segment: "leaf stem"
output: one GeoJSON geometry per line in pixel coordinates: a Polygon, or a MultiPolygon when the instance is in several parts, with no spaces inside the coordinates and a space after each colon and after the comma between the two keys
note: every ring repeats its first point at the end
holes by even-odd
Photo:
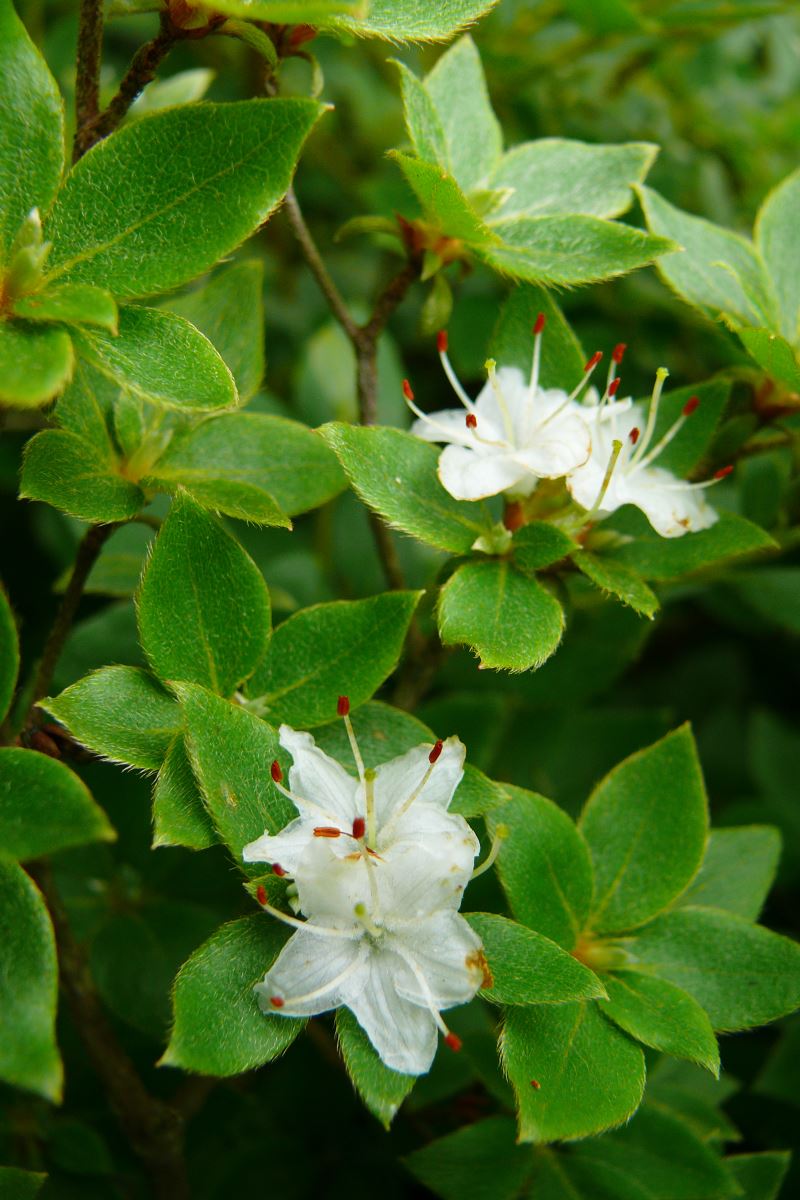
{"type": "Polygon", "coordinates": [[[90,526],[79,545],[72,573],[55,620],[47,639],[36,674],[31,701],[31,708],[35,707],[36,702],[48,693],[56,666],[79,605],[88,576],[97,559],[106,540],[119,527],[120,523],[90,526]]]}
{"type": "Polygon", "coordinates": [[[290,186],[285,197],[284,208],[304,258],[328,304],[335,318],[355,345],[359,334],[358,326],[351,316],[343,298],[325,265],[304,218],[294,189],[290,186]]]}
{"type": "Polygon", "coordinates": [[[81,0],[76,61],[76,92],[75,96],[76,128],[73,146],[73,162],[80,156],[78,149],[85,131],[97,118],[99,111],[99,94],[104,18],[103,0],[81,0]]]}
{"type": "MultiPolygon", "coordinates": [[[[30,870],[48,905],[56,938],[61,985],[74,1023],[93,1068],[101,1081],[110,1105],[132,1147],[149,1175],[153,1190],[152,1195],[160,1200],[190,1200],[183,1150],[185,1118],[183,1112],[148,1093],[133,1063],[119,1042],[102,1006],[82,948],[74,936],[48,864],[41,862],[30,870]]],[[[183,1109],[190,1114],[194,1106],[184,1103],[183,1109]]]]}

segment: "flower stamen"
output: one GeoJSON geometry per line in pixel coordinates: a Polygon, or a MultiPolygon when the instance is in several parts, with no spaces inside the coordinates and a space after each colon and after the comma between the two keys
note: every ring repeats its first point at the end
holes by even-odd
{"type": "Polygon", "coordinates": [[[274,995],[269,998],[270,1004],[275,1008],[283,1008],[287,1006],[294,1009],[299,1005],[313,1001],[332,991],[337,987],[357,969],[361,967],[368,952],[367,948],[362,946],[356,956],[338,975],[320,987],[302,995],[288,998],[274,995]]]}
{"type": "Polygon", "coordinates": [[[497,825],[489,852],[485,860],[477,867],[472,871],[471,880],[475,879],[489,870],[494,864],[498,856],[502,843],[509,835],[510,831],[507,825],[503,824],[497,825]]]}
{"type": "Polygon", "coordinates": [[[448,357],[448,336],[446,331],[440,331],[437,337],[437,346],[441,362],[446,376],[462,405],[471,413],[474,409],[474,403],[468,395],[458,379],[448,357]]]}
{"type": "Polygon", "coordinates": [[[680,431],[688,419],[697,409],[700,403],[699,397],[693,395],[685,404],[681,413],[673,424],[656,444],[636,464],[636,469],[650,465],[663,451],[680,431]]]}
{"type": "Polygon", "coordinates": [[[540,312],[537,317],[533,329],[534,341],[530,379],[529,386],[529,398],[534,399],[538,386],[540,370],[542,335],[546,320],[545,315],[540,312]]]}
{"type": "Polygon", "coordinates": [[[489,358],[484,365],[491,385],[500,410],[508,441],[513,445],[515,441],[513,421],[501,389],[496,372],[496,360],[489,358]]]}
{"type": "Polygon", "coordinates": [[[650,401],[647,421],[644,434],[635,454],[631,460],[631,465],[640,463],[650,445],[656,424],[662,390],[669,373],[666,367],[657,368],[655,381],[650,401]]]}
{"type": "Polygon", "coordinates": [[[349,696],[339,696],[337,703],[337,712],[343,719],[360,781],[364,784],[365,776],[365,767],[349,713],[350,709],[349,696]]]}
{"type": "Polygon", "coordinates": [[[302,806],[314,810],[323,817],[329,818],[329,815],[321,806],[298,795],[283,785],[283,773],[276,759],[271,765],[271,777],[274,785],[277,791],[295,805],[299,812],[302,806]]]}

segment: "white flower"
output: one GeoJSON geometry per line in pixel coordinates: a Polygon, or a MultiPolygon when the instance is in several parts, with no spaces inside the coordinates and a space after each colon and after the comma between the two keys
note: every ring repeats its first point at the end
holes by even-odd
{"type": "Polygon", "coordinates": [[[274,784],[295,803],[299,816],[277,835],[266,833],[243,850],[245,861],[268,861],[279,875],[293,875],[303,922],[270,906],[263,888],[257,898],[268,912],[296,929],[257,991],[263,1011],[286,1016],[311,1016],[345,1004],[352,1010],[385,1064],[403,1073],[418,1074],[428,1070],[436,1050],[437,1028],[454,1049],[460,1044],[442,1020],[441,1011],[471,999],[487,978],[480,940],[457,911],[480,844],[464,818],[446,811],[463,774],[465,750],[458,738],[421,745],[373,770],[365,769],[348,714],[349,702],[342,696],[338,710],[345,719],[358,770],[357,779],[316,746],[312,736],[281,726],[280,742],[293,756],[288,789],[283,787],[279,768],[273,763],[274,784]]]}
{"type": "Polygon", "coordinates": [[[706,501],[703,490],[726,476],[732,468],[722,468],[712,479],[702,483],[687,483],[665,469],[655,465],[656,459],[696,409],[699,402],[695,396],[691,398],[676,421],[657,443],[652,444],[661,391],[668,372],[663,368],[658,371],[648,414],[638,405],[621,414],[615,411],[610,420],[597,420],[592,427],[592,452],[587,462],[570,473],[567,478],[567,486],[573,498],[594,517],[605,517],[625,504],[632,504],[643,511],[652,526],[661,536],[670,538],[707,528],[718,520],[718,513],[706,501]]]}
{"type": "MultiPolygon", "coordinates": [[[[560,389],[544,389],[538,385],[544,317],[540,314],[534,327],[533,363],[529,380],[517,367],[503,366],[496,370],[492,359],[486,364],[490,379],[473,403],[458,380],[448,359],[446,333],[439,334],[439,353],[447,376],[463,407],[426,414],[417,407],[408,381],[403,384],[407,403],[417,417],[411,432],[428,441],[449,443],[440,456],[437,473],[443,486],[456,499],[475,500],[502,493],[511,499],[529,497],[541,478],[560,478],[587,461],[591,450],[590,422],[577,398],[602,356],[598,353],[591,358],[577,387],[569,394],[560,389]]],[[[613,363],[608,385],[614,381],[613,363]]]]}

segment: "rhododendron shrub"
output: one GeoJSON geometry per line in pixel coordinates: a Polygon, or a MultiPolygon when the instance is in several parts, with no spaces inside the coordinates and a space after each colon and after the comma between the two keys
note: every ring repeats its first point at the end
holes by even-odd
{"type": "Polygon", "coordinates": [[[375,0],[85,0],[72,7],[0,0],[0,414],[4,584],[0,595],[0,1195],[211,1197],[278,1191],[287,1198],[431,1194],[447,1200],[766,1200],[793,1193],[799,996],[796,695],[800,306],[799,177],[793,161],[800,19],[783,5],[375,0]]]}

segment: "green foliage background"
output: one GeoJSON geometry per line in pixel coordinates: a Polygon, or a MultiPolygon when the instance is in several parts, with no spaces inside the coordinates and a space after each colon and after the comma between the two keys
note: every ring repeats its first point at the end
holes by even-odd
{"type": "MultiPolygon", "coordinates": [[[[655,624],[588,588],[577,590],[564,645],[541,669],[515,676],[483,671],[463,646],[449,657],[414,715],[434,730],[461,735],[473,764],[493,779],[543,793],[575,817],[592,788],[620,760],[691,720],[716,827],[774,824],[783,834],[782,863],[761,920],[782,933],[799,936],[800,833],[798,700],[800,601],[796,416],[774,428],[781,445],[739,461],[735,484],[722,484],[714,498],[780,539],[781,557],[757,568],[725,565],[659,587],[662,612],[655,624]]],[[[748,236],[766,192],[796,168],[800,131],[800,18],[790,4],[762,2],[728,4],[505,0],[473,30],[507,146],[542,136],[657,143],[661,149],[647,184],[674,205],[748,236]]],[[[295,1197],[462,1195],[561,1197],[546,1149],[522,1163],[505,1116],[511,1095],[493,1057],[491,1029],[470,1011],[453,1025],[473,1049],[459,1057],[441,1057],[385,1133],[361,1104],[335,1054],[331,1022],[320,1039],[302,1037],[269,1068],[199,1091],[187,1146],[194,1195],[206,1199],[258,1189],[295,1197]],[[453,1159],[426,1160],[425,1146],[468,1125],[486,1145],[447,1144],[453,1159]],[[501,1162],[508,1177],[480,1178],[480,1162],[501,1162]]],[[[169,989],[178,967],[226,920],[251,918],[252,907],[219,844],[199,854],[172,846],[151,851],[150,781],[97,758],[75,765],[119,837],[59,852],[53,868],[77,934],[87,942],[97,986],[123,1043],[156,1094],[171,1090],[170,1072],[154,1068],[170,1021],[169,989]]],[[[442,51],[320,36],[311,43],[333,111],[324,117],[302,155],[295,186],[334,279],[360,316],[398,261],[386,235],[335,237],[348,220],[364,213],[415,213],[412,195],[387,151],[406,142],[395,57],[422,75],[442,51]]],[[[737,1154],[799,1147],[800,1028],[795,1017],[722,1042],[723,1083],[701,1079],[701,1068],[655,1064],[652,1098],[629,1129],[607,1136],[597,1162],[587,1141],[569,1165],[571,1184],[586,1200],[615,1196],[614,1165],[636,1151],[650,1156],[650,1178],[660,1179],[653,1146],[671,1143],[664,1097],[687,1092],[710,1146],[738,1136],[737,1154]]],[[[233,371],[242,394],[256,393],[247,411],[319,425],[356,418],[353,354],[301,259],[284,213],[278,213],[234,258],[264,302],[265,384],[258,348],[233,371]]],[[[625,380],[635,396],[647,393],[654,369],[667,362],[674,387],[693,387],[722,369],[737,368],[733,399],[716,445],[731,459],[770,405],[763,379],[731,333],[678,300],[652,267],[619,279],[566,292],[558,298],[585,347],[628,343],[625,380]]],[[[62,1005],[58,1029],[68,1082],[63,1108],[3,1086],[0,1161],[51,1174],[42,1196],[104,1198],[148,1194],[62,1005]]],[[[349,491],[304,516],[286,479],[256,498],[273,524],[274,504],[294,518],[294,532],[235,520],[244,492],[226,500],[230,526],[268,583],[275,623],[319,602],[370,598],[386,589],[364,508],[349,491]]],[[[36,661],[84,526],[45,504],[16,501],[23,446],[42,424],[37,413],[4,411],[0,455],[2,573],[19,625],[23,663],[36,661]]],[[[132,593],[153,536],[145,526],[129,526],[114,536],[95,570],[53,681],[52,695],[108,663],[142,668],[132,593]]],[[[435,352],[438,297],[431,283],[415,285],[380,347],[379,420],[407,428],[399,382],[407,375],[427,407],[438,408],[445,389],[435,352]]],[[[468,274],[449,268],[455,303],[449,328],[452,353],[464,382],[478,385],[505,283],[478,265],[468,274]]],[[[158,78],[201,69],[210,73],[208,98],[225,103],[256,95],[263,82],[258,57],[234,39],[212,38],[177,45],[158,78]]],[[[77,21],[75,4],[27,0],[20,11],[71,105],[77,21]]],[[[153,15],[133,14],[107,24],[103,89],[109,99],[136,48],[156,29],[153,15]]],[[[397,544],[409,589],[425,588],[446,556],[405,536],[397,544]]],[[[167,679],[174,645],[141,601],[139,618],[150,663],[167,679]]],[[[708,1161],[680,1193],[665,1174],[662,1200],[731,1195],[708,1161]]],[[[737,1167],[743,1196],[770,1196],[767,1159],[737,1167]]],[[[496,879],[488,874],[469,892],[469,908],[490,911],[502,903],[496,879]]],[[[296,58],[283,67],[286,92],[308,95],[312,65],[296,58]]],[[[155,831],[167,842],[182,811],[165,783],[155,831]]],[[[213,337],[214,311],[200,312],[190,293],[168,304],[213,337]]],[[[281,694],[283,658],[275,651],[254,694],[281,694]]],[[[166,710],[164,744],[179,781],[183,754],[166,710]]],[[[148,769],[160,765],[125,748],[108,745],[103,754],[148,769]]],[[[370,682],[373,691],[393,668],[400,647],[389,647],[370,682]]],[[[796,1155],[779,1195],[797,1193],[800,1161],[796,1155]]],[[[359,1054],[358,1030],[339,1029],[346,1056],[359,1054]]],[[[245,662],[218,690],[229,695],[249,670],[245,662]]],[[[255,577],[242,610],[265,604],[255,577]]],[[[293,720],[291,700],[275,700],[276,719],[293,720]]],[[[147,570],[153,586],[165,586],[155,554],[147,570]]],[[[182,833],[207,846],[208,830],[195,825],[182,833]]],[[[379,626],[380,612],[358,613],[367,631],[379,626]]],[[[171,481],[169,457],[159,463],[163,492],[171,481]]],[[[197,672],[195,691],[218,684],[197,672]]],[[[162,517],[170,506],[162,494],[153,510],[162,517]]],[[[378,698],[398,700],[390,683],[378,698]]]]}

